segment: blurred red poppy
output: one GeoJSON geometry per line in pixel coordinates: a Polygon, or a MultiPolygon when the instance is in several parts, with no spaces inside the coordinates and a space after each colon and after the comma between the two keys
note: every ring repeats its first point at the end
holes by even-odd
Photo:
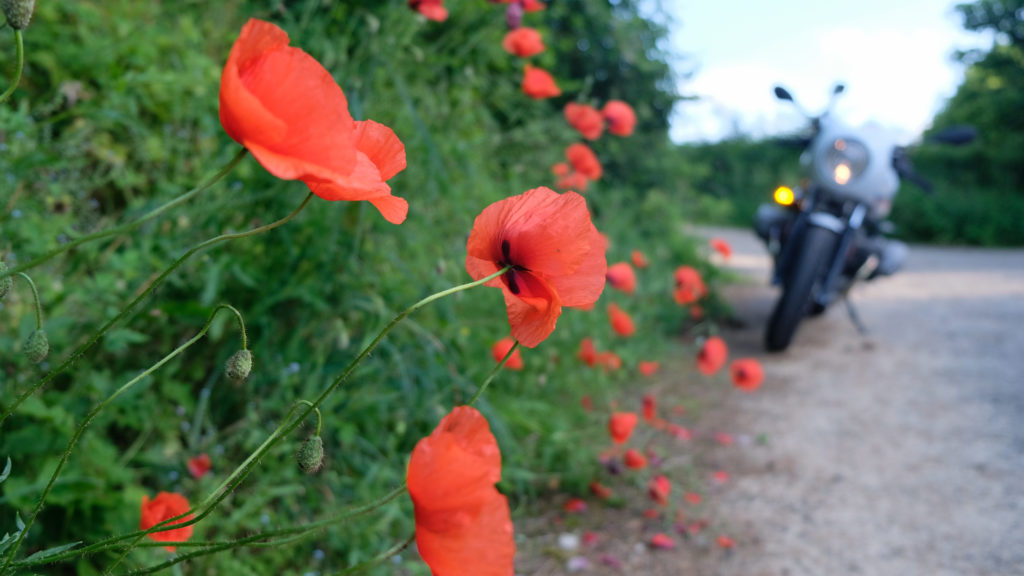
{"type": "Polygon", "coordinates": [[[603,115],[608,124],[608,131],[613,134],[620,136],[629,136],[633,133],[636,123],[636,116],[634,110],[628,103],[618,100],[610,100],[605,105],[602,110],[603,115]]]}
{"type": "Polygon", "coordinates": [[[580,513],[586,511],[587,505],[585,501],[579,498],[572,498],[566,502],[563,506],[563,511],[571,513],[580,513]]]}
{"type": "Polygon", "coordinates": [[[587,365],[593,367],[597,362],[598,358],[598,354],[591,338],[583,338],[580,343],[580,348],[577,357],[587,365]]]}
{"type": "Polygon", "coordinates": [[[728,351],[724,340],[716,336],[712,336],[706,340],[697,356],[697,367],[700,372],[705,375],[711,375],[718,371],[726,362],[728,351]]]}
{"type": "Polygon", "coordinates": [[[658,475],[651,479],[648,485],[648,491],[650,498],[660,505],[664,506],[668,505],[671,488],[671,484],[668,478],[663,475],[658,475]]]}
{"type": "Polygon", "coordinates": [[[556,188],[563,190],[570,190],[582,193],[586,192],[589,186],[589,178],[578,172],[572,172],[556,180],[556,188]]]}
{"type": "Polygon", "coordinates": [[[720,444],[724,446],[730,446],[734,444],[734,439],[730,434],[724,433],[715,433],[715,440],[720,444]]]}
{"type": "Polygon", "coordinates": [[[693,492],[689,492],[684,495],[684,499],[689,503],[695,505],[702,503],[702,496],[698,493],[693,492]]]}
{"type": "Polygon", "coordinates": [[[250,19],[233,46],[222,74],[220,90],[220,121],[229,136],[247,148],[267,170],[278,178],[304,181],[313,193],[327,200],[367,200],[374,204],[389,222],[398,223],[404,221],[408,206],[405,200],[391,195],[391,189],[385,182],[406,167],[404,146],[389,128],[371,121],[355,122],[349,114],[346,97],[329,72],[302,50],[288,46],[289,36],[273,23],[250,19]]]}
{"type": "Polygon", "coordinates": [[[660,368],[660,363],[656,361],[640,361],[638,364],[638,368],[640,372],[643,376],[651,376],[657,372],[660,368]]]}
{"type": "Polygon", "coordinates": [[[689,310],[691,318],[698,321],[704,318],[704,310],[701,306],[696,304],[691,304],[689,310]]]}
{"type": "Polygon", "coordinates": [[[656,533],[651,539],[650,543],[652,547],[660,549],[671,549],[675,547],[675,543],[672,538],[663,533],[656,533]]]}
{"type": "Polygon", "coordinates": [[[522,90],[528,96],[535,99],[545,99],[555,97],[560,95],[561,91],[551,74],[540,68],[527,64],[525,67],[522,85],[522,90]]]}
{"type": "Polygon", "coordinates": [[[187,460],[187,467],[190,473],[194,478],[199,479],[206,475],[211,469],[211,460],[208,454],[203,453],[187,460]]]}
{"type": "Polygon", "coordinates": [[[540,32],[533,28],[527,27],[520,27],[510,31],[504,36],[502,45],[506,52],[522,58],[527,58],[541,53],[546,49],[540,32]]]}
{"type": "Polygon", "coordinates": [[[442,21],[446,20],[448,16],[448,12],[443,5],[443,0],[408,0],[409,7],[415,10],[428,19],[436,21],[442,21]]]}
{"type": "Polygon", "coordinates": [[[501,476],[501,457],[497,443],[484,417],[472,407],[460,405],[443,418],[431,435],[419,441],[413,451],[407,469],[407,485],[414,507],[417,547],[422,558],[430,567],[433,574],[512,575],[515,549],[512,526],[507,499],[494,488],[501,476]]]}
{"type": "Polygon", "coordinates": [[[569,125],[580,133],[583,138],[590,140],[595,140],[599,138],[604,129],[604,119],[599,111],[593,107],[588,105],[571,102],[564,107],[564,115],[569,125]]]}
{"type": "Polygon", "coordinates": [[[615,353],[610,351],[605,351],[598,354],[597,361],[606,371],[614,371],[620,369],[623,363],[621,357],[615,353]]]}
{"type": "Polygon", "coordinates": [[[655,416],[656,406],[656,401],[653,395],[649,394],[643,395],[642,404],[642,411],[644,420],[649,422],[653,420],[655,416]]]}
{"type": "Polygon", "coordinates": [[[539,0],[519,0],[520,4],[522,5],[525,12],[532,12],[541,11],[547,8],[545,4],[539,0]]]}
{"type": "Polygon", "coordinates": [[[602,167],[597,157],[591,149],[585,144],[577,142],[568,146],[565,153],[566,158],[576,171],[582,174],[590,180],[599,180],[602,174],[602,167]]]}
{"type": "MultiPolygon", "coordinates": [[[[492,355],[496,362],[500,362],[514,345],[515,341],[511,338],[503,338],[494,344],[491,349],[492,355]]],[[[519,349],[516,349],[503,366],[510,370],[522,370],[524,365],[519,349]]]]}
{"type": "Polygon", "coordinates": [[[551,166],[552,173],[557,177],[563,177],[569,175],[571,169],[568,163],[564,162],[559,162],[551,166]]]}
{"type": "Polygon", "coordinates": [[[708,242],[712,249],[719,253],[722,257],[726,259],[730,258],[732,251],[730,244],[726,240],[719,238],[713,238],[708,242]]]}
{"type": "Polygon", "coordinates": [[[717,484],[723,484],[729,481],[729,474],[722,470],[718,470],[713,473],[712,477],[713,481],[717,484]]]}
{"type": "Polygon", "coordinates": [[[729,537],[725,535],[720,535],[716,540],[717,545],[724,549],[731,549],[735,547],[735,542],[729,537]]]}
{"type": "Polygon", "coordinates": [[[631,317],[614,303],[608,305],[608,312],[611,325],[613,329],[619,336],[626,337],[632,336],[635,332],[635,326],[631,317]]]}
{"type": "Polygon", "coordinates": [[[603,500],[607,500],[613,496],[613,490],[597,481],[592,481],[589,486],[590,492],[596,497],[603,500]]]}
{"type": "MultiPolygon", "coordinates": [[[[147,530],[166,520],[185,513],[189,511],[190,507],[188,500],[182,495],[177,493],[160,492],[151,501],[147,495],[142,496],[139,530],[147,530]]],[[[193,535],[193,525],[148,534],[149,538],[157,542],[181,543],[186,541],[193,535]]],[[[178,524],[192,520],[192,514],[170,523],[170,525],[178,524]]],[[[175,546],[164,546],[168,551],[175,552],[175,546]]]]}
{"type": "Polygon", "coordinates": [[[637,282],[635,273],[631,265],[625,262],[619,262],[608,267],[606,276],[608,283],[614,288],[631,295],[635,292],[637,282]]]}
{"type": "Polygon", "coordinates": [[[593,403],[591,397],[588,395],[584,395],[581,399],[580,403],[582,408],[587,412],[593,412],[593,403]]]}
{"type": "Polygon", "coordinates": [[[734,386],[744,391],[751,392],[759,388],[763,380],[763,371],[759,362],[753,358],[736,359],[730,366],[730,370],[734,386]]]}
{"type": "Polygon", "coordinates": [[[583,197],[573,192],[559,194],[547,188],[540,187],[492,204],[477,216],[467,243],[466,268],[471,277],[478,280],[509,266],[513,267],[499,278],[488,281],[486,285],[501,288],[505,300],[512,336],[524,346],[534,348],[551,334],[563,307],[580,307],[593,304],[601,295],[605,283],[606,261],[597,230],[593,225],[583,197]]]}
{"type": "Polygon", "coordinates": [[[699,272],[691,266],[681,266],[674,272],[675,284],[674,298],[679,305],[691,304],[702,298],[706,295],[707,291],[706,287],[699,272]]]}
{"type": "Polygon", "coordinates": [[[642,469],[648,466],[647,458],[635,449],[628,449],[624,455],[624,463],[627,468],[634,469],[642,469]]]}
{"type": "Polygon", "coordinates": [[[668,432],[675,437],[679,439],[688,441],[692,439],[692,433],[686,428],[682,426],[674,424],[668,424],[668,432]]]}
{"type": "Polygon", "coordinates": [[[628,441],[639,419],[635,413],[617,412],[611,415],[608,425],[609,434],[615,444],[622,444],[628,441]]]}
{"type": "Polygon", "coordinates": [[[643,269],[648,267],[649,263],[644,253],[639,250],[634,250],[631,254],[631,259],[634,266],[639,269],[643,269]]]}

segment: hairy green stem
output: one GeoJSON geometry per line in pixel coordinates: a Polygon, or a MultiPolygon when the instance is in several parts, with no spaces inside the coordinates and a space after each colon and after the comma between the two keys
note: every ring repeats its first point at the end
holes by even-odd
{"type": "Polygon", "coordinates": [[[58,255],[88,242],[124,233],[132,230],[144,223],[185,202],[214,185],[226,176],[247,154],[247,150],[242,148],[231,161],[210,178],[195,188],[184,193],[163,205],[130,222],[91,234],[77,238],[23,264],[14,267],[5,272],[0,272],[0,278],[32,268],[58,255]]]}
{"type": "Polygon", "coordinates": [[[14,92],[20,83],[24,65],[24,47],[22,31],[18,29],[14,29],[14,34],[16,46],[16,65],[15,76],[9,88],[2,94],[0,94],[0,104],[6,101],[14,92]]]}
{"type": "Polygon", "coordinates": [[[320,436],[322,428],[322,415],[318,407],[313,406],[311,402],[304,400],[299,400],[296,402],[312,406],[316,414],[317,419],[317,423],[315,432],[315,436],[320,436]]]}
{"type": "Polygon", "coordinates": [[[517,339],[514,344],[500,361],[492,369],[488,376],[480,386],[477,391],[467,404],[471,406],[480,398],[483,393],[512,355],[517,350],[520,345],[519,341],[517,339]]]}
{"type": "Polygon", "coordinates": [[[42,330],[42,315],[40,298],[35,284],[29,276],[23,273],[18,273],[29,285],[33,294],[35,306],[36,330],[42,330]]]}
{"type": "Polygon", "coordinates": [[[105,400],[97,405],[90,411],[74,433],[41,495],[33,511],[7,555],[4,564],[0,569],[0,574],[10,565],[23,540],[33,525],[57,479],[72,453],[75,446],[89,425],[107,406],[140,381],[157,370],[205,336],[218,312],[224,309],[230,310],[241,318],[241,314],[234,308],[229,305],[219,305],[211,314],[203,328],[193,337],[164,357],[159,361],[119,388],[105,400]]]}
{"type": "Polygon", "coordinates": [[[274,229],[288,222],[297,216],[312,199],[313,194],[309,193],[300,205],[289,215],[272,223],[243,232],[223,234],[203,242],[195,246],[188,251],[157,277],[149,286],[107,323],[83,345],[74,351],[68,359],[38,382],[21,394],[12,405],[5,408],[0,418],[0,426],[29,397],[65,370],[97,342],[108,331],[131,312],[135,306],[150,294],[174,271],[197,252],[223,242],[255,235],[274,229]]]}
{"type": "Polygon", "coordinates": [[[392,547],[373,558],[361,563],[336,573],[338,576],[357,573],[375,566],[394,556],[410,545],[415,539],[415,532],[401,542],[392,546],[392,547]]]}

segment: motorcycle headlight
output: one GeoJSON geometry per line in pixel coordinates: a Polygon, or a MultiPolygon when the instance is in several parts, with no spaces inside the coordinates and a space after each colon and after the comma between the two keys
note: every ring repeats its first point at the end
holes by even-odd
{"type": "Polygon", "coordinates": [[[829,175],[835,183],[842,186],[855,179],[867,168],[869,153],[865,145],[858,141],[841,138],[835,140],[825,154],[825,166],[829,175]]]}

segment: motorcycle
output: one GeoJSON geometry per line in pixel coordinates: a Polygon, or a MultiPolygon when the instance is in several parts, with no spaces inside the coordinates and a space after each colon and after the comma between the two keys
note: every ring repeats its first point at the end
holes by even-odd
{"type": "MultiPolygon", "coordinates": [[[[800,163],[807,177],[803,186],[794,188],[781,186],[774,193],[774,204],[761,204],[755,216],[754,229],[765,242],[774,259],[772,285],[781,285],[782,291],[766,327],[764,343],[768,351],[783,351],[789,346],[803,318],[821,313],[840,298],[845,301],[850,318],[861,331],[866,331],[847,296],[855,282],[892,275],[902,267],[908,255],[907,244],[885,236],[893,232],[893,225],[887,219],[902,179],[913,183],[930,193],[932,185],[914,171],[905,148],[897,144],[893,136],[879,126],[853,127],[834,117],[830,112],[838,95],[844,91],[843,84],[835,85],[825,112],[816,116],[805,113],[787,90],[778,86],[774,89],[776,97],[797,107],[810,120],[810,136],[782,141],[803,148],[800,163]]],[[[932,136],[930,140],[953,144],[964,144],[974,139],[976,131],[968,125],[949,128],[932,136]]]]}

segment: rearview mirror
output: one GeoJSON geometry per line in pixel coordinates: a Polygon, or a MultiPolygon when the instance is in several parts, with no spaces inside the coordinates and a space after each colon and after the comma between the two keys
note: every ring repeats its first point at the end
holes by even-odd
{"type": "Polygon", "coordinates": [[[838,95],[844,92],[845,90],[845,85],[841,83],[838,83],[834,86],[833,91],[833,95],[838,95]]]}
{"type": "Polygon", "coordinates": [[[789,92],[784,88],[780,86],[774,86],[774,93],[776,97],[781,100],[793,101],[793,98],[789,92]]]}
{"type": "Polygon", "coordinates": [[[975,140],[978,135],[978,131],[974,126],[966,125],[953,125],[930,135],[927,140],[935,142],[956,145],[961,145],[969,143],[975,140]]]}

